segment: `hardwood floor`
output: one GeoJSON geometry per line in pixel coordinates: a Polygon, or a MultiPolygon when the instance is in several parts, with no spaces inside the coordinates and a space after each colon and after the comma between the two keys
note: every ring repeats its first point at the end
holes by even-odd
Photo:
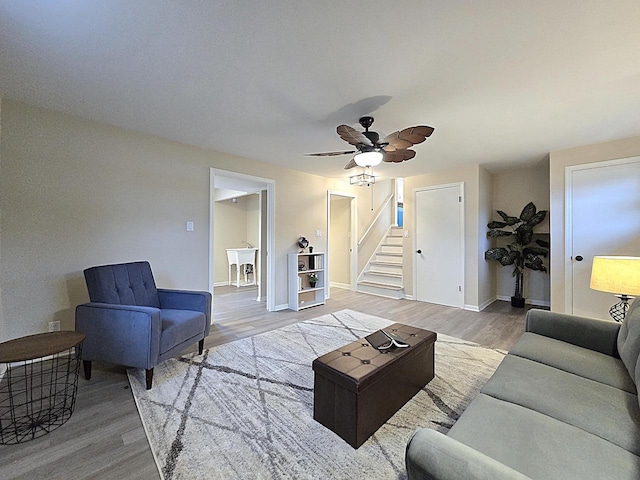
{"type": "MultiPolygon", "coordinates": [[[[0,446],[0,479],[114,479],[160,479],[159,475],[129,387],[125,369],[119,366],[94,362],[92,378],[89,382],[80,377],[75,411],[69,421],[57,430],[35,440],[19,445],[0,446]]],[[[413,301],[388,299],[332,288],[330,300],[324,305],[300,311],[266,312],[264,303],[255,302],[256,288],[217,287],[215,291],[213,309],[214,324],[205,342],[207,348],[257,334],[347,308],[472,341],[491,348],[510,349],[524,331],[524,315],[526,310],[513,308],[506,302],[496,302],[480,313],[413,301]]],[[[196,344],[188,351],[197,351],[196,344]]]]}

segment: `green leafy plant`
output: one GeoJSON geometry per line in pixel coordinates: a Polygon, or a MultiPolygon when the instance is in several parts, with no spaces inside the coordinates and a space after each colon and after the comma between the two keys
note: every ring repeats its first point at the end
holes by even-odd
{"type": "Polygon", "coordinates": [[[492,221],[487,226],[489,230],[486,236],[493,238],[513,236],[514,240],[504,247],[491,248],[485,252],[485,260],[497,260],[503,266],[514,265],[513,275],[516,280],[514,297],[522,300],[523,286],[523,275],[526,268],[536,271],[547,272],[542,259],[549,254],[549,243],[540,239],[533,241],[534,227],[539,224],[545,219],[548,212],[544,210],[537,211],[536,206],[531,202],[524,207],[519,217],[510,216],[502,211],[497,211],[503,221],[492,221]]]}
{"type": "Polygon", "coordinates": [[[308,275],[310,284],[313,285],[318,281],[318,277],[316,273],[309,273],[308,275]]]}

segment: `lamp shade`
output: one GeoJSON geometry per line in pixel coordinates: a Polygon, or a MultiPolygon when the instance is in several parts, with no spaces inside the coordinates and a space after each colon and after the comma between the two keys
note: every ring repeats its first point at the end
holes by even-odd
{"type": "Polygon", "coordinates": [[[368,151],[359,153],[354,156],[354,160],[358,166],[365,167],[371,167],[376,166],[381,163],[383,157],[383,153],[378,151],[368,151]]]}
{"type": "Polygon", "coordinates": [[[640,295],[640,257],[612,256],[595,256],[593,260],[590,287],[595,290],[621,295],[628,295],[635,296],[640,295]]]}

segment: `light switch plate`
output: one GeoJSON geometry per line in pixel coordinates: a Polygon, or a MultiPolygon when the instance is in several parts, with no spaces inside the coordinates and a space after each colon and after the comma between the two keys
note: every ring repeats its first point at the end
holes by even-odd
{"type": "Polygon", "coordinates": [[[317,229],[315,232],[315,236],[317,237],[321,237],[322,235],[322,233],[320,229],[317,229]]]}
{"type": "Polygon", "coordinates": [[[187,221],[186,224],[186,230],[190,232],[193,231],[194,231],[194,222],[192,221],[187,221]]]}
{"type": "Polygon", "coordinates": [[[409,238],[409,232],[410,231],[406,230],[404,232],[404,238],[409,238]]]}

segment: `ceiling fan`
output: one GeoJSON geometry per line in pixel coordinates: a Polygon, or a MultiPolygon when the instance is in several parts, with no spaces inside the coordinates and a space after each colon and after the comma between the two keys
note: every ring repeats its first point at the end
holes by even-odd
{"type": "Polygon", "coordinates": [[[380,141],[379,134],[369,130],[374,120],[370,115],[359,118],[359,123],[366,131],[360,132],[345,124],[337,126],[337,133],[343,140],[356,147],[357,150],[306,154],[310,156],[335,156],[355,153],[355,157],[344,166],[346,170],[357,166],[368,167],[378,165],[381,161],[397,163],[412,159],[417,153],[408,147],[424,142],[433,132],[434,128],[427,126],[414,126],[390,134],[380,141]]]}

